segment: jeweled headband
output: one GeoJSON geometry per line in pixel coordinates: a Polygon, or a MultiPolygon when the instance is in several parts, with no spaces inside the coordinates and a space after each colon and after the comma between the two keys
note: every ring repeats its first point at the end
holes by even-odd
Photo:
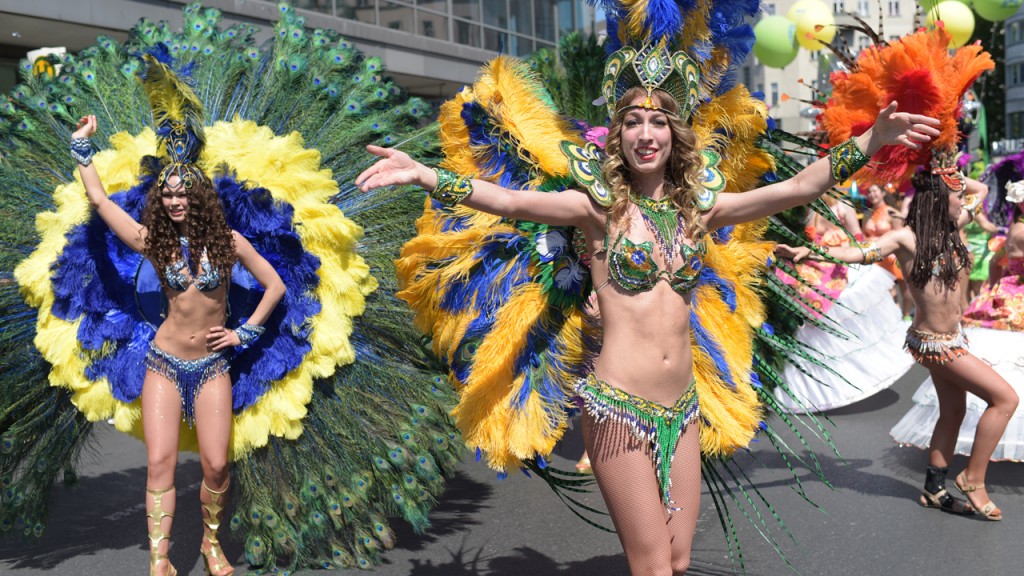
{"type": "Polygon", "coordinates": [[[630,46],[625,46],[611,55],[606,63],[602,91],[610,116],[614,115],[616,102],[631,88],[642,87],[648,92],[645,102],[631,107],[661,111],[686,121],[697,103],[699,88],[699,74],[697,65],[684,51],[670,52],[663,43],[656,44],[646,44],[638,50],[630,46]],[[679,105],[679,114],[674,114],[658,106],[653,97],[653,92],[660,89],[668,93],[679,105]]]}

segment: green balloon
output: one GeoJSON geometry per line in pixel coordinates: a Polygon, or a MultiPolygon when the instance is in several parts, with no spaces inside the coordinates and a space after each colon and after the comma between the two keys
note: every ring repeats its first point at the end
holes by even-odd
{"type": "MultiPolygon", "coordinates": [[[[930,10],[936,5],[940,2],[945,0],[920,0],[918,2],[922,9],[922,12],[926,14],[930,10]]],[[[971,0],[953,0],[968,6],[972,4],[971,0]]],[[[999,0],[995,0],[998,2],[999,0]]]]}
{"type": "Polygon", "coordinates": [[[980,17],[986,20],[994,22],[1005,20],[1016,13],[1020,8],[1024,0],[974,0],[974,6],[975,10],[980,17]]]}
{"type": "Polygon", "coordinates": [[[799,50],[799,46],[796,40],[796,24],[782,15],[771,15],[761,19],[754,28],[755,40],[753,51],[756,57],[766,66],[776,68],[783,68],[794,60],[799,50]]]}

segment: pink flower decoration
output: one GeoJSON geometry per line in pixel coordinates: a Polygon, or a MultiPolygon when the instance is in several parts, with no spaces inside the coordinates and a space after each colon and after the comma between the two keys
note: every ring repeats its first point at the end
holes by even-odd
{"type": "Polygon", "coordinates": [[[593,143],[604,150],[606,138],[608,133],[608,128],[604,126],[596,126],[590,128],[586,131],[584,136],[586,141],[593,143]]]}

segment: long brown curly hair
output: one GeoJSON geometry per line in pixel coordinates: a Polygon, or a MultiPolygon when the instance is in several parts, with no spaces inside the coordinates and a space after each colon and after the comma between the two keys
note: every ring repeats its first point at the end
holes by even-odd
{"type": "MultiPolygon", "coordinates": [[[[702,158],[698,149],[696,136],[686,123],[675,116],[666,115],[672,138],[672,149],[666,166],[664,191],[683,216],[686,233],[689,239],[696,240],[703,237],[707,231],[697,204],[697,192],[701,186],[702,158]]],[[[610,216],[616,227],[620,226],[626,217],[629,204],[630,178],[630,169],[621,146],[622,127],[627,112],[626,107],[647,91],[641,87],[635,87],[626,91],[616,104],[616,110],[609,127],[605,149],[608,157],[603,166],[603,174],[613,194],[613,203],[610,209],[610,216]]],[[[674,114],[678,114],[679,105],[666,91],[654,90],[653,97],[658,106],[674,114]]]]}
{"type": "Polygon", "coordinates": [[[960,270],[970,262],[970,254],[963,242],[956,225],[949,217],[949,189],[941,177],[926,171],[916,173],[911,181],[916,191],[909,207],[906,223],[916,236],[916,248],[913,266],[907,278],[912,285],[922,290],[933,277],[948,290],[956,290],[960,275],[960,270]],[[933,268],[937,263],[939,275],[933,275],[933,268]]]}
{"type": "MultiPolygon", "coordinates": [[[[187,194],[188,206],[185,220],[186,224],[190,270],[198,270],[204,249],[212,269],[218,270],[224,286],[237,259],[231,230],[227,224],[222,206],[210,180],[204,175],[187,194]]],[[[178,231],[163,207],[161,196],[162,191],[155,182],[148,192],[141,222],[147,229],[144,254],[156,267],[162,286],[168,288],[163,270],[169,265],[181,259],[182,253],[178,231]]]]}

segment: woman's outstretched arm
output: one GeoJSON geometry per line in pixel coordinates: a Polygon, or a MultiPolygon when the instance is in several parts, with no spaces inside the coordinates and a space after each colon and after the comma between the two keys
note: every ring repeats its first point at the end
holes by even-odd
{"type": "MultiPolygon", "coordinates": [[[[850,264],[871,264],[887,257],[901,248],[908,248],[913,236],[908,228],[901,228],[892,230],[867,244],[851,246],[818,247],[829,256],[837,260],[850,264]]],[[[805,259],[820,259],[816,253],[806,246],[794,247],[784,244],[777,244],[775,251],[776,256],[798,262],[805,259]]]]}
{"type": "MultiPolygon", "coordinates": [[[[100,217],[121,241],[138,253],[143,253],[145,246],[146,229],[119,206],[109,199],[94,165],[90,163],[86,165],[79,162],[79,172],[90,203],[100,217]]],[[[77,130],[72,135],[72,139],[89,139],[97,130],[97,120],[93,114],[79,119],[77,130]]]]}
{"type": "MultiPolygon", "coordinates": [[[[483,180],[472,179],[472,192],[458,203],[477,210],[504,217],[560,226],[566,225],[581,226],[597,213],[585,193],[549,193],[526,190],[515,190],[507,189],[483,180]]],[[[414,160],[405,153],[398,150],[368,145],[367,151],[382,158],[359,175],[355,182],[364,192],[379,187],[399,185],[415,185],[430,191],[436,189],[439,183],[436,171],[414,160]]]]}
{"type": "MultiPolygon", "coordinates": [[[[816,161],[790,179],[740,194],[721,194],[714,207],[706,215],[708,227],[712,229],[759,219],[813,201],[837,183],[828,157],[816,161]]],[[[940,134],[938,130],[939,121],[927,116],[897,112],[897,103],[893,102],[880,112],[873,127],[853,140],[859,150],[869,158],[884,146],[898,144],[917,150],[940,134]]]]}

